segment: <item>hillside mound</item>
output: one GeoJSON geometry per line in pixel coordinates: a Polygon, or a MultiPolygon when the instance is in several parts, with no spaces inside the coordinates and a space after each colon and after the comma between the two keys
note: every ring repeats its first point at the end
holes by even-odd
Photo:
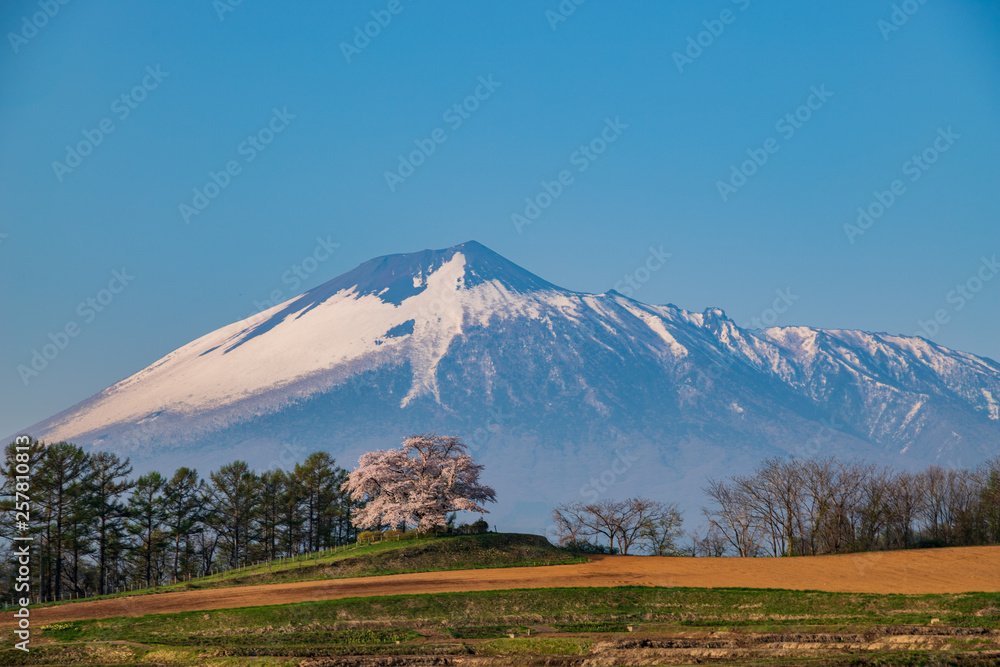
{"type": "Polygon", "coordinates": [[[461,536],[374,545],[383,549],[373,552],[361,547],[359,556],[341,555],[335,559],[294,564],[283,568],[277,566],[268,571],[255,571],[240,575],[191,582],[183,588],[197,589],[394,574],[504,567],[515,567],[578,563],[586,561],[554,546],[545,538],[537,535],[488,533],[481,535],[461,536]]]}

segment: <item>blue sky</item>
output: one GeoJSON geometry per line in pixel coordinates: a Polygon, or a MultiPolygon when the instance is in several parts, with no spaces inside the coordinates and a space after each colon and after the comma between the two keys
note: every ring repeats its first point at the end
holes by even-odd
{"type": "Polygon", "coordinates": [[[984,1],[765,3],[753,0],[662,3],[563,2],[551,1],[490,4],[409,0],[343,3],[204,0],[169,3],[7,1],[0,15],[0,292],[4,316],[0,322],[0,432],[11,433],[68,407],[199,336],[252,313],[274,294],[286,298],[338,275],[370,257],[477,240],[548,280],[573,290],[604,292],[632,275],[634,298],[697,310],[719,305],[735,320],[913,334],[923,329],[941,344],[1000,360],[1000,281],[990,260],[1000,248],[1000,5],[984,1]],[[36,376],[18,371],[49,343],[64,345],[36,376]],[[651,248],[671,254],[659,271],[643,272],[651,248]],[[511,215],[533,214],[525,199],[548,205],[528,224],[515,225],[511,215]],[[858,207],[876,214],[857,228],[858,207]]]}

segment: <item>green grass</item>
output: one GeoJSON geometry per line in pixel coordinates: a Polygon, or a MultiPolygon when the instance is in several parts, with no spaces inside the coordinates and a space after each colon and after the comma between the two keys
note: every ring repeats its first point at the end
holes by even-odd
{"type": "MultiPolygon", "coordinates": [[[[448,570],[534,566],[580,563],[588,560],[551,545],[545,538],[533,535],[488,533],[483,535],[424,538],[419,540],[386,542],[340,549],[313,557],[279,561],[165,586],[90,598],[95,599],[239,586],[448,570]]],[[[59,601],[36,606],[71,603],[59,601]]]]}
{"type": "Polygon", "coordinates": [[[475,653],[482,655],[585,655],[595,641],[576,638],[536,638],[508,639],[496,639],[477,645],[475,653]]]}
{"type": "MultiPolygon", "coordinates": [[[[707,636],[721,631],[733,637],[773,636],[768,641],[800,642],[803,633],[824,634],[843,642],[870,641],[882,633],[911,634],[913,626],[929,626],[932,618],[940,620],[937,629],[965,628],[960,635],[941,640],[948,652],[928,651],[934,660],[986,650],[1000,651],[1000,593],[949,595],[884,595],[762,589],[717,589],[626,587],[491,591],[346,599],[272,606],[66,622],[35,629],[34,639],[61,643],[49,646],[36,645],[29,657],[14,650],[0,651],[0,664],[185,664],[268,665],[315,656],[380,655],[583,656],[610,641],[647,643],[677,637],[707,636]]],[[[926,664],[898,651],[880,651],[857,656],[858,664],[926,664]]],[[[851,664],[823,661],[815,664],[851,664]]]]}
{"type": "MultiPolygon", "coordinates": [[[[63,664],[268,666],[297,664],[305,659],[344,656],[378,656],[386,660],[406,660],[392,656],[479,656],[480,664],[528,664],[526,655],[569,665],[603,653],[600,664],[628,664],[638,664],[629,653],[693,648],[731,651],[740,664],[882,665],[937,664],[992,664],[1000,662],[1000,594],[890,595],[768,589],[619,587],[514,590],[356,598],[278,605],[68,622],[33,628],[32,653],[0,648],[0,665],[63,664]],[[810,646],[839,644],[872,648],[850,649],[844,655],[766,654],[768,645],[810,646]],[[904,645],[909,634],[925,634],[934,647],[904,645]],[[903,637],[904,644],[877,644],[879,637],[903,637]],[[738,653],[763,647],[760,659],[738,653]]],[[[423,571],[580,562],[585,560],[556,548],[538,536],[490,534],[376,544],[325,555],[321,558],[209,578],[157,590],[177,590],[423,571]]]]}
{"type": "Polygon", "coordinates": [[[589,633],[612,632],[619,633],[628,632],[629,624],[624,622],[606,621],[600,621],[597,622],[557,623],[552,624],[555,628],[563,632],[574,633],[589,633]]]}
{"type": "Polygon", "coordinates": [[[69,622],[47,627],[43,634],[58,641],[116,640],[163,643],[187,637],[297,631],[306,626],[313,631],[343,630],[361,623],[403,627],[517,626],[594,623],[653,624],[663,627],[718,629],[753,628],[815,630],[817,626],[835,630],[882,625],[927,625],[935,617],[944,625],[1000,629],[1000,593],[948,595],[890,595],[761,589],[723,589],[624,587],[538,589],[354,598],[280,605],[69,622]]]}
{"type": "Polygon", "coordinates": [[[512,633],[517,634],[526,634],[529,630],[524,626],[498,625],[471,625],[449,628],[445,631],[449,636],[460,639],[488,639],[505,637],[512,633]]]}

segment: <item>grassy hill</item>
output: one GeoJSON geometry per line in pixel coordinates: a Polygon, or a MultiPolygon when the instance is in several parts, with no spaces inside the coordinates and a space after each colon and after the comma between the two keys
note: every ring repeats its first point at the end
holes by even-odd
{"type": "MultiPolygon", "coordinates": [[[[0,646],[0,665],[208,665],[213,667],[338,666],[462,664],[471,667],[634,665],[703,662],[751,665],[1000,665],[1000,593],[920,595],[853,593],[737,588],[672,588],[627,586],[614,588],[573,588],[510,590],[352,598],[291,604],[72,621],[32,626],[31,654],[0,646]]],[[[351,548],[307,560],[277,563],[157,590],[204,588],[408,572],[580,562],[580,558],[556,548],[537,535],[489,534],[376,544],[351,548]]]]}
{"type": "Polygon", "coordinates": [[[495,591],[345,599],[284,605],[57,623],[36,630],[31,656],[9,648],[0,651],[0,665],[35,664],[291,665],[446,664],[491,665],[582,665],[627,665],[701,661],[752,664],[869,665],[938,664],[991,665],[1000,660],[1000,594],[888,595],[757,589],[715,589],[624,587],[495,591]],[[360,662],[347,656],[368,656],[378,662],[360,662]]]}
{"type": "Polygon", "coordinates": [[[585,562],[586,560],[554,546],[543,537],[524,534],[486,534],[482,535],[432,538],[414,541],[388,542],[358,547],[312,561],[308,560],[292,563],[287,567],[273,566],[261,566],[223,577],[211,577],[193,581],[179,586],[178,590],[326,579],[447,570],[532,566],[585,562]]]}
{"type": "MultiPolygon", "coordinates": [[[[254,566],[176,584],[103,597],[115,597],[166,592],[263,584],[447,570],[534,566],[587,562],[586,559],[554,546],[540,535],[487,533],[482,535],[435,537],[409,541],[389,541],[360,546],[354,545],[337,550],[254,566]]],[[[69,601],[61,601],[53,604],[69,604],[69,601]]]]}

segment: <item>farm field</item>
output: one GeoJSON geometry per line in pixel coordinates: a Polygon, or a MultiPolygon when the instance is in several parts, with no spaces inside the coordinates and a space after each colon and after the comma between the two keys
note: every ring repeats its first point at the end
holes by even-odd
{"type": "Polygon", "coordinates": [[[705,662],[752,664],[997,664],[1000,660],[1000,547],[975,547],[781,559],[691,558],[592,556],[590,562],[546,566],[440,571],[185,590],[34,607],[32,653],[3,650],[0,664],[404,665],[409,664],[499,665],[633,665],[705,662]]]}
{"type": "Polygon", "coordinates": [[[0,664],[313,665],[637,665],[703,662],[750,664],[996,664],[1000,656],[1000,593],[910,595],[752,589],[625,587],[611,588],[566,588],[369,597],[145,616],[51,623],[43,629],[30,657],[18,651],[3,651],[0,664]]]}
{"type": "Polygon", "coordinates": [[[244,607],[371,596],[541,588],[639,586],[716,588],[735,587],[897,594],[934,594],[975,592],[1000,592],[1000,547],[967,547],[776,559],[701,558],[630,556],[590,556],[590,562],[539,567],[512,567],[466,570],[447,570],[337,579],[318,579],[280,583],[164,592],[37,607],[34,612],[35,618],[48,622],[244,607]]]}

